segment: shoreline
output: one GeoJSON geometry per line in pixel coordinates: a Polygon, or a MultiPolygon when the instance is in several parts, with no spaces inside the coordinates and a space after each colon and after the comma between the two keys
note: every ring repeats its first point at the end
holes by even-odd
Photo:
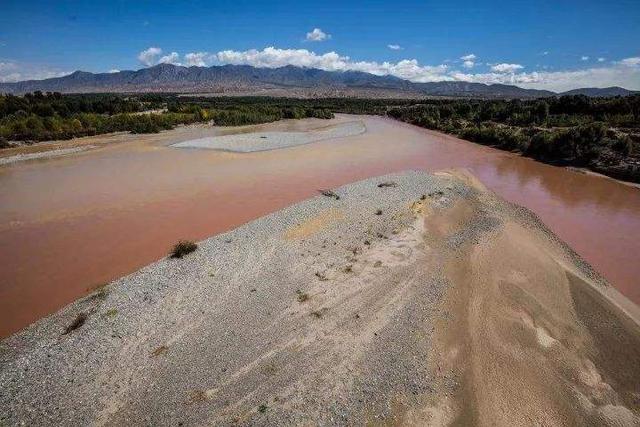
{"type": "MultiPolygon", "coordinates": [[[[135,134],[128,132],[118,132],[61,140],[44,141],[30,145],[25,145],[0,150],[0,167],[6,164],[10,164],[21,160],[1,162],[4,158],[39,153],[96,144],[97,147],[112,144],[107,140],[122,138],[122,142],[159,135],[170,135],[186,129],[207,129],[223,131],[222,136],[226,135],[229,130],[231,135],[244,133],[243,129],[258,127],[281,122],[294,121],[301,119],[282,119],[275,122],[269,122],[252,125],[230,126],[219,126],[203,123],[195,123],[187,125],[180,124],[173,129],[165,130],[151,134],[135,134]]],[[[456,135],[414,125],[386,115],[363,115],[340,113],[334,113],[337,119],[341,116],[351,117],[366,116],[374,116],[384,120],[389,120],[401,125],[418,128],[438,136],[452,138],[476,145],[515,155],[532,161],[578,173],[583,173],[611,180],[620,184],[640,189],[640,184],[632,181],[626,181],[591,169],[587,167],[563,166],[548,162],[544,162],[527,156],[521,153],[509,151],[463,139],[456,135]]],[[[207,139],[218,135],[212,135],[196,139],[207,139]]],[[[232,153],[237,151],[232,150],[218,149],[232,153]]],[[[254,150],[246,152],[269,151],[267,150],[254,150]]],[[[171,144],[176,145],[182,142],[171,144]]],[[[28,157],[23,160],[30,160],[28,157]]]]}
{"type": "MultiPolygon", "coordinates": [[[[507,423],[523,416],[543,422],[567,418],[586,423],[636,421],[640,408],[632,406],[625,374],[633,384],[640,373],[591,357],[595,344],[601,353],[625,358],[640,351],[640,346],[619,347],[599,344],[603,335],[564,306],[573,303],[584,313],[591,313],[595,306],[577,301],[571,292],[611,288],[528,211],[499,199],[467,174],[408,171],[358,181],[333,190],[341,199],[316,196],[200,242],[197,251],[179,260],[162,258],[0,341],[0,413],[6,423],[103,424],[135,423],[168,424],[299,424],[312,420],[329,424],[381,420],[411,424],[458,419],[483,424],[507,423]],[[493,399],[509,398],[511,380],[529,387],[549,375],[549,388],[558,381],[556,352],[564,353],[569,371],[561,376],[591,400],[602,385],[578,381],[584,366],[608,382],[609,392],[594,405],[581,407],[567,390],[551,400],[547,387],[527,389],[537,407],[510,405],[508,412],[497,411],[493,399]],[[510,380],[504,377],[520,359],[508,359],[502,381],[465,408],[465,394],[482,375],[494,359],[463,356],[500,353],[505,346],[530,355],[510,380]],[[487,316],[469,318],[469,329],[457,330],[466,323],[468,305],[477,307],[487,316]],[[466,339],[496,330],[503,335],[487,340],[466,339]],[[85,318],[77,329],[64,333],[82,312],[85,318]],[[502,342],[515,332],[518,339],[502,342]],[[479,378],[465,375],[470,368],[479,378]],[[566,342],[581,337],[581,344],[566,342]]],[[[600,320],[616,327],[620,336],[640,342],[638,320],[616,321],[620,308],[615,302],[601,305],[600,320]]]]}

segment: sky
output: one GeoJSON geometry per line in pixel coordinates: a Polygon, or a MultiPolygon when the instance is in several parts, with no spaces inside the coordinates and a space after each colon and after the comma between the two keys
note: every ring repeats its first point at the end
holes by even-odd
{"type": "Polygon", "coordinates": [[[619,86],[640,91],[640,0],[594,0],[428,1],[243,1],[114,0],[110,1],[0,0],[0,82],[55,77],[75,71],[108,72],[139,69],[163,62],[189,66],[206,66],[226,64],[246,64],[264,67],[276,67],[290,64],[334,71],[357,70],[382,75],[388,74],[418,82],[457,80],[474,82],[514,84],[523,87],[560,91],[581,87],[619,86]]]}

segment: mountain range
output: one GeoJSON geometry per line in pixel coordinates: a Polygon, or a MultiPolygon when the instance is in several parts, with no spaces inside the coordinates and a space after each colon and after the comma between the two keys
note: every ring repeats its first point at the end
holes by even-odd
{"type": "Polygon", "coordinates": [[[122,71],[111,73],[94,73],[78,71],[63,77],[7,83],[0,83],[0,93],[22,94],[36,90],[69,93],[119,92],[123,93],[158,92],[169,92],[229,95],[263,95],[305,97],[332,96],[387,97],[468,97],[491,98],[534,98],[568,94],[583,94],[589,96],[623,96],[640,93],[618,87],[577,89],[562,93],[557,93],[545,90],[525,89],[512,85],[475,83],[456,81],[417,83],[392,76],[382,76],[356,71],[326,71],[318,69],[287,66],[276,68],[261,68],[245,65],[228,65],[205,67],[187,67],[168,64],[160,64],[155,66],[134,71],[122,71]]]}

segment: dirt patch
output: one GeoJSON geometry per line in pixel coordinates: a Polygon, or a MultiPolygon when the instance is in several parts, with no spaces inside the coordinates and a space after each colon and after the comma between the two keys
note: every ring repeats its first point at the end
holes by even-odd
{"type": "Polygon", "coordinates": [[[328,225],[341,220],[344,218],[344,214],[338,209],[329,209],[299,224],[297,224],[286,231],[285,236],[288,239],[302,239],[318,232],[328,225]]]}

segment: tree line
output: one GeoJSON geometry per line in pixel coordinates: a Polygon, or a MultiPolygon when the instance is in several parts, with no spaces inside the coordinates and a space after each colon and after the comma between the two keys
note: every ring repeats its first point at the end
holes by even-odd
{"type": "Polygon", "coordinates": [[[44,140],[63,139],[121,131],[137,133],[151,133],[173,128],[181,124],[208,122],[222,126],[233,126],[263,123],[286,119],[316,118],[329,119],[336,113],[385,115],[415,125],[452,134],[474,142],[520,153],[548,163],[586,167],[623,179],[640,182],[640,96],[593,98],[580,95],[555,97],[533,100],[425,99],[376,99],[330,98],[307,99],[289,98],[180,96],[176,94],[88,94],[73,95],[36,92],[23,96],[0,95],[0,146],[10,146],[9,141],[35,142],[44,140]]]}

